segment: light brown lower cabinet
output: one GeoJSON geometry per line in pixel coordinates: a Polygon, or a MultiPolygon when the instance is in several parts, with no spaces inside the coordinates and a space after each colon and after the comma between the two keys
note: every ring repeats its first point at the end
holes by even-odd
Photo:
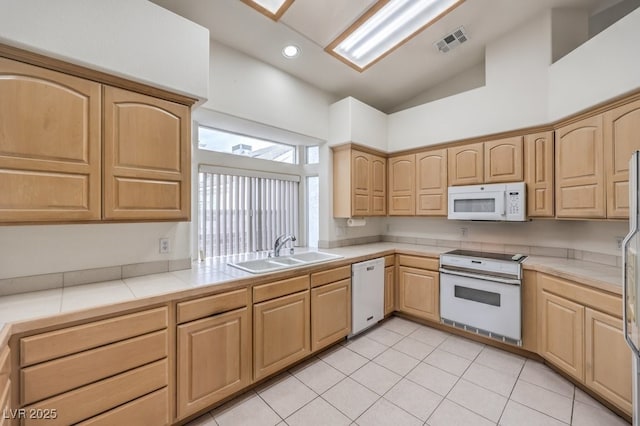
{"type": "Polygon", "coordinates": [[[620,296],[601,291],[550,275],[538,273],[538,292],[539,354],[549,362],[567,373],[630,416],[632,410],[631,381],[631,352],[624,339],[621,316],[622,301],[620,296]]]}
{"type": "Polygon", "coordinates": [[[406,313],[427,320],[440,321],[439,308],[439,272],[404,266],[398,266],[398,311],[406,313]]]}
{"type": "Polygon", "coordinates": [[[317,287],[311,289],[311,336],[312,340],[311,349],[314,352],[327,346],[345,337],[350,333],[351,327],[351,278],[317,287]]]}
{"type": "Polygon", "coordinates": [[[583,350],[584,344],[584,306],[542,290],[539,301],[541,326],[540,333],[540,354],[555,365],[579,380],[584,380],[584,354],[583,350]]]}
{"type": "Polygon", "coordinates": [[[254,381],[280,370],[296,361],[301,359],[310,353],[310,293],[307,289],[300,292],[259,303],[253,305],[254,339],[254,381]]]}
{"type": "Polygon", "coordinates": [[[622,320],[601,312],[586,308],[585,313],[585,359],[586,363],[585,378],[585,384],[628,413],[632,412],[632,375],[630,370],[632,361],[631,353],[624,339],[622,328],[622,320]]]}
{"type": "Polygon", "coordinates": [[[11,391],[10,368],[10,349],[7,347],[0,349],[0,426],[4,426],[9,424],[9,420],[5,414],[10,412],[11,406],[11,391]]]}
{"type": "Polygon", "coordinates": [[[244,307],[232,311],[180,325],[177,329],[177,410],[178,418],[183,418],[209,406],[240,390],[251,383],[251,333],[248,308],[244,307]]]}
{"type": "Polygon", "coordinates": [[[388,315],[395,310],[395,267],[393,266],[385,266],[384,292],[384,316],[388,315]]]}

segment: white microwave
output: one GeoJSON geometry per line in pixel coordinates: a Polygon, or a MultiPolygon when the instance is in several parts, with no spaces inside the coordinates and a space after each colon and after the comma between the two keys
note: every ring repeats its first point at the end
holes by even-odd
{"type": "Polygon", "coordinates": [[[526,221],[526,198],[524,181],[515,183],[478,185],[448,187],[448,219],[465,220],[504,221],[526,221]]]}

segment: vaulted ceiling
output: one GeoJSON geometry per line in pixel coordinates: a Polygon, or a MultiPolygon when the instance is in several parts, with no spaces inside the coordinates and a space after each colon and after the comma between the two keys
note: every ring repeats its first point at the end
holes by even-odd
{"type": "Polygon", "coordinates": [[[618,0],[467,0],[460,6],[362,73],[355,70],[323,50],[377,0],[295,0],[277,23],[239,0],[152,0],[153,2],[209,29],[212,39],[278,68],[340,98],[351,95],[384,112],[391,112],[417,95],[483,62],[486,45],[538,16],[545,10],[553,8],[583,8],[592,13],[618,0]],[[434,42],[463,25],[470,40],[447,53],[440,53],[434,46],[434,42]],[[294,59],[285,59],[281,52],[286,44],[294,44],[302,48],[302,54],[294,59]]]}

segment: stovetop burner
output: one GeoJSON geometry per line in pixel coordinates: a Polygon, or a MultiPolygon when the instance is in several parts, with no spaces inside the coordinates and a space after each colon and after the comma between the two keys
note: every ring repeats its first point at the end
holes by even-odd
{"type": "Polygon", "coordinates": [[[469,250],[456,249],[445,253],[451,255],[474,257],[490,259],[517,262],[511,258],[513,258],[514,254],[495,253],[469,250]]]}

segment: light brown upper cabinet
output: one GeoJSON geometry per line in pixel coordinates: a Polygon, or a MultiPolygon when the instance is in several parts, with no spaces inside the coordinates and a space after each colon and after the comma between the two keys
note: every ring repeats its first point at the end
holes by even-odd
{"type": "Polygon", "coordinates": [[[603,147],[603,118],[601,114],[578,121],[555,130],[556,198],[556,217],[575,218],[605,218],[605,197],[603,147]]]}
{"type": "Polygon", "coordinates": [[[104,219],[188,219],[190,208],[190,114],[187,106],[112,87],[104,87],[104,219]]]}
{"type": "Polygon", "coordinates": [[[518,182],[522,181],[524,177],[523,168],[523,140],[522,136],[518,136],[484,143],[484,183],[518,182]]]}
{"type": "Polygon", "coordinates": [[[334,217],[384,216],[386,212],[386,169],[387,161],[385,157],[355,149],[348,145],[334,148],[333,155],[333,203],[334,217]]]}
{"type": "Polygon", "coordinates": [[[510,138],[464,145],[448,148],[448,180],[450,186],[522,181],[524,176],[523,169],[523,138],[519,136],[510,138]]]}
{"type": "Polygon", "coordinates": [[[631,154],[636,150],[640,149],[640,106],[640,99],[607,111],[604,115],[604,138],[606,181],[607,207],[607,217],[627,219],[629,214],[628,183],[628,167],[631,154]]]}
{"type": "Polygon", "coordinates": [[[449,186],[465,185],[482,184],[484,179],[484,143],[475,143],[473,144],[464,145],[448,148],[448,180],[449,186]]]}
{"type": "Polygon", "coordinates": [[[412,154],[395,157],[389,159],[389,171],[388,175],[389,193],[389,198],[388,215],[415,215],[415,195],[416,197],[415,186],[416,156],[412,154]]]}
{"type": "Polygon", "coordinates": [[[435,150],[430,150],[416,154],[416,159],[415,163],[416,171],[416,204],[415,211],[416,215],[435,216],[446,216],[447,214],[447,149],[437,149],[435,150]]]}
{"type": "Polygon", "coordinates": [[[97,83],[0,57],[0,222],[37,222],[87,220],[99,220],[101,212],[101,180],[100,171],[101,143],[101,86],[97,83]]]}
{"type": "Polygon", "coordinates": [[[528,135],[525,136],[525,180],[527,187],[527,215],[530,217],[552,217],[554,214],[554,155],[553,132],[549,131],[528,135]]]}
{"type": "Polygon", "coordinates": [[[188,220],[190,209],[190,106],[104,85],[89,80],[0,57],[0,188],[0,223],[97,221],[102,220],[188,220]]]}

